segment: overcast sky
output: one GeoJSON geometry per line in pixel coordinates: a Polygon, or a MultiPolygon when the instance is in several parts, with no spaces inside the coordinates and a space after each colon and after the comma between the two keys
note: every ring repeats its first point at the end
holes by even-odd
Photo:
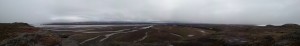
{"type": "Polygon", "coordinates": [[[39,24],[37,23],[58,22],[69,22],[92,21],[126,21],[147,22],[175,22],[198,23],[208,23],[231,24],[271,24],[294,23],[300,23],[300,0],[0,0],[0,22],[25,22],[39,24]]]}

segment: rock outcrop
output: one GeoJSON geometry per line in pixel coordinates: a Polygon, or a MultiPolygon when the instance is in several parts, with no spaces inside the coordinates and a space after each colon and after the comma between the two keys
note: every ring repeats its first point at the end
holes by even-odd
{"type": "Polygon", "coordinates": [[[48,31],[41,30],[32,26],[30,26],[30,25],[26,23],[21,23],[18,22],[14,23],[1,23],[0,26],[0,46],[52,46],[59,45],[60,43],[60,38],[54,34],[48,31]]]}

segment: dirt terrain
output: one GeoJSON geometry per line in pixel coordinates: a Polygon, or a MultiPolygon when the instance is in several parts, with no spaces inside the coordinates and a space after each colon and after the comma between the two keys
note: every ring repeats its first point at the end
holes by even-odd
{"type": "Polygon", "coordinates": [[[46,31],[32,26],[26,23],[0,23],[0,46],[56,46],[60,44],[61,39],[58,35],[54,34],[50,31],[46,31]]]}
{"type": "MultiPolygon", "coordinates": [[[[59,41],[61,42],[55,45],[63,46],[299,46],[300,41],[300,26],[296,24],[287,24],[279,26],[268,25],[264,26],[248,25],[244,25],[224,24],[147,24],[143,25],[62,25],[54,26],[48,25],[41,27],[35,27],[43,31],[48,31],[53,35],[55,35],[59,37],[59,41]]],[[[50,46],[52,45],[47,45],[50,46]]]]}

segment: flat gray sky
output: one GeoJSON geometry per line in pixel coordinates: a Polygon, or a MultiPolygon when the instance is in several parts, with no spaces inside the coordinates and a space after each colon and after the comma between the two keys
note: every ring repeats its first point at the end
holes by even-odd
{"type": "Polygon", "coordinates": [[[300,23],[300,0],[0,0],[0,22],[25,22],[37,24],[39,23],[56,22],[69,22],[92,21],[120,21],[153,22],[175,22],[198,23],[208,23],[231,24],[272,24],[295,23],[300,23]]]}

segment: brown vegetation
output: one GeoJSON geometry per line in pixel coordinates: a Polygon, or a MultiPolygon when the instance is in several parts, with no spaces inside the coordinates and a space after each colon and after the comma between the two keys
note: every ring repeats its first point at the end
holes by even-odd
{"type": "Polygon", "coordinates": [[[30,46],[37,45],[50,46],[54,46],[60,44],[60,38],[59,38],[55,35],[50,32],[46,31],[42,31],[37,28],[34,27],[29,25],[30,24],[22,23],[1,23],[0,26],[0,35],[1,41],[0,45],[3,46],[30,46]]]}

